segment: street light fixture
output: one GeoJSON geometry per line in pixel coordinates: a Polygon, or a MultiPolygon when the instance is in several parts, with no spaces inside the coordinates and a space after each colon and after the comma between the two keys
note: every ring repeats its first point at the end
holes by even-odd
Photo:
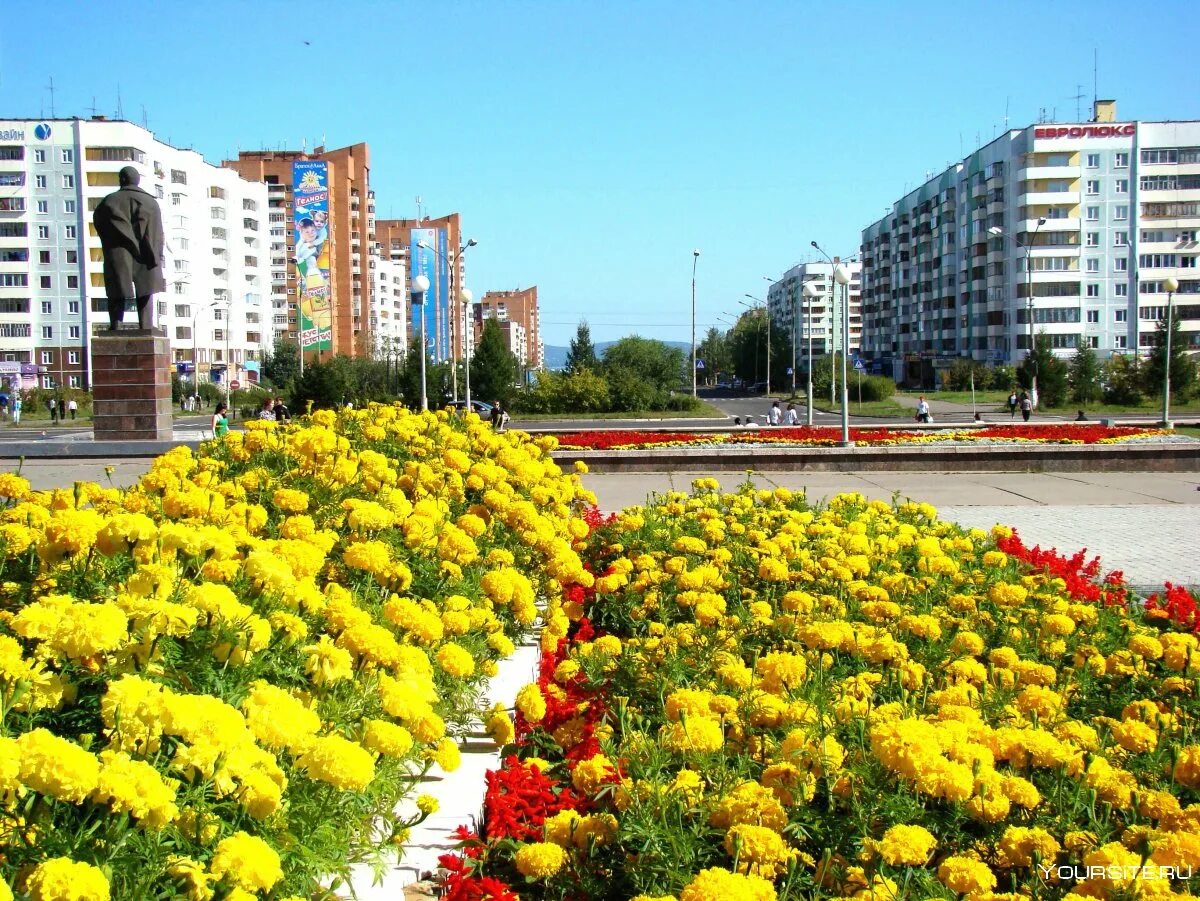
{"type": "Polygon", "coordinates": [[[842,435],[841,446],[846,447],[855,446],[849,435],[848,384],[848,373],[849,329],[848,325],[849,311],[849,292],[848,285],[851,279],[849,271],[838,259],[830,258],[815,240],[810,244],[830,263],[834,282],[843,289],[842,298],[842,357],[841,362],[842,394],[841,405],[842,435]]]}
{"type": "MultiPolygon", "coordinates": [[[[446,261],[448,270],[450,274],[450,294],[454,293],[455,272],[457,266],[461,261],[466,250],[471,247],[477,246],[478,241],[469,238],[465,245],[460,246],[457,255],[448,259],[435,248],[423,240],[419,240],[417,244],[418,248],[431,251],[434,255],[446,261]]],[[[459,300],[463,303],[462,328],[462,339],[463,357],[465,362],[466,398],[468,408],[470,407],[469,364],[467,352],[468,345],[467,308],[472,296],[465,288],[459,291],[459,300]],[[462,300],[464,291],[468,299],[462,300]]],[[[457,367],[455,364],[452,368],[452,387],[454,399],[458,401],[457,382],[457,367]]]]}
{"type": "Polygon", "coordinates": [[[1163,404],[1162,427],[1168,429],[1174,428],[1169,417],[1170,393],[1170,374],[1173,312],[1173,294],[1179,289],[1179,281],[1173,277],[1167,277],[1162,281],[1162,286],[1168,293],[1165,346],[1163,384],[1163,404]]]}
{"type": "Polygon", "coordinates": [[[428,411],[426,368],[427,344],[427,331],[425,309],[425,295],[430,287],[430,280],[423,274],[419,274],[412,279],[413,297],[419,297],[420,315],[420,335],[421,339],[420,354],[421,402],[422,411],[428,411]]]}
{"type": "MultiPolygon", "coordinates": [[[[1031,397],[1037,399],[1037,359],[1034,355],[1034,311],[1032,287],[1032,274],[1030,254],[1033,245],[1025,243],[996,225],[988,228],[988,233],[994,236],[1008,238],[1016,246],[1024,251],[1024,257],[1026,280],[1028,331],[1029,345],[1026,357],[1030,359],[1031,379],[1031,397]]],[[[1035,236],[1042,225],[1048,220],[1044,217],[1039,217],[1032,233],[1035,236]]]]}
{"type": "Polygon", "coordinates": [[[766,395],[770,397],[771,391],[771,362],[770,358],[771,352],[771,316],[768,303],[750,294],[746,294],[743,296],[762,304],[766,318],[766,395]]]}
{"type": "Polygon", "coordinates": [[[697,398],[697,356],[696,333],[696,273],[700,252],[699,248],[693,250],[693,267],[691,287],[692,297],[692,305],[691,309],[692,317],[691,343],[692,397],[697,398]]]}

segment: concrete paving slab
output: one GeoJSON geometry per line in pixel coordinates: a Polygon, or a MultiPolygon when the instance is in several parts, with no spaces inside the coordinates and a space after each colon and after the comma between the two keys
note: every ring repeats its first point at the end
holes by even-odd
{"type": "Polygon", "coordinates": [[[1111,503],[1147,503],[1162,502],[1188,504],[1200,504],[1200,477],[1193,473],[1123,473],[1121,478],[1114,478],[1119,474],[1107,473],[1075,473],[1061,474],[1063,479],[1081,482],[1113,492],[1111,503]],[[1129,495],[1130,500],[1119,499],[1129,495]]]}
{"type": "Polygon", "coordinates": [[[122,488],[129,487],[150,469],[150,459],[110,459],[86,460],[54,459],[0,460],[0,472],[18,472],[29,481],[35,490],[44,490],[71,486],[77,481],[87,481],[122,488]],[[112,467],[111,477],[106,473],[106,469],[112,467]]]}

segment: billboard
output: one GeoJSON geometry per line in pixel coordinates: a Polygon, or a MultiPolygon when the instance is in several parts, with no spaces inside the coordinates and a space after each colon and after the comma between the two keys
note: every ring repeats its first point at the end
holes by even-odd
{"type": "Polygon", "coordinates": [[[328,163],[323,161],[295,161],[293,165],[294,232],[300,317],[300,344],[303,351],[332,350],[332,286],[330,278],[330,240],[328,163]]]}
{"type": "Polygon", "coordinates": [[[411,308],[410,335],[413,340],[420,340],[423,314],[426,339],[426,353],[437,361],[439,346],[437,339],[438,333],[437,301],[439,284],[434,248],[437,248],[437,230],[430,228],[414,228],[410,234],[410,255],[412,280],[423,274],[429,281],[431,287],[421,299],[423,306],[417,307],[415,294],[411,308]]]}
{"type": "Polygon", "coordinates": [[[450,335],[451,311],[451,299],[449,295],[450,278],[448,252],[448,234],[446,229],[438,229],[438,279],[436,283],[439,327],[436,359],[440,362],[451,359],[450,335]]]}

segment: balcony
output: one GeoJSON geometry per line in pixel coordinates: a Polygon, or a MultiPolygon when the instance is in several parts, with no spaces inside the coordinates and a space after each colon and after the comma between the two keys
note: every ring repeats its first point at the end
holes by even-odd
{"type": "Polygon", "coordinates": [[[1032,166],[1018,170],[1018,181],[1049,179],[1077,179],[1081,175],[1078,166],[1032,166]]]}
{"type": "Polygon", "coordinates": [[[1079,218],[1062,218],[1052,219],[1048,218],[1040,227],[1037,219],[1027,219],[1017,223],[1018,231],[1029,233],[1036,231],[1040,232],[1053,231],[1071,231],[1078,232],[1081,224],[1079,218]]]}
{"type": "Polygon", "coordinates": [[[1073,191],[1039,191],[1020,194],[1018,200],[1021,205],[1076,205],[1080,203],[1081,197],[1079,190],[1073,191]]]}

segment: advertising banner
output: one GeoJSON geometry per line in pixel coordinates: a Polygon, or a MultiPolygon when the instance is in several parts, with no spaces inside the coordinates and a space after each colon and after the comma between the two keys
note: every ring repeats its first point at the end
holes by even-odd
{"type": "Polygon", "coordinates": [[[410,334],[415,341],[420,339],[423,313],[426,338],[426,353],[436,359],[437,355],[437,297],[438,283],[434,250],[437,246],[437,230],[429,228],[411,230],[410,260],[412,279],[424,274],[429,281],[430,287],[423,297],[412,296],[410,334]],[[424,306],[417,307],[418,299],[424,306]],[[423,242],[425,247],[418,246],[423,242]]]}
{"type": "Polygon", "coordinates": [[[305,351],[332,350],[332,285],[330,279],[330,240],[328,163],[323,161],[295,161],[293,165],[294,230],[300,317],[300,346],[305,351]]]}
{"type": "Polygon", "coordinates": [[[439,325],[437,349],[435,357],[438,362],[449,360],[451,356],[450,340],[451,306],[452,301],[449,295],[450,281],[448,250],[448,233],[446,229],[438,229],[438,256],[437,260],[439,277],[436,283],[438,308],[439,314],[438,319],[439,325]]]}

